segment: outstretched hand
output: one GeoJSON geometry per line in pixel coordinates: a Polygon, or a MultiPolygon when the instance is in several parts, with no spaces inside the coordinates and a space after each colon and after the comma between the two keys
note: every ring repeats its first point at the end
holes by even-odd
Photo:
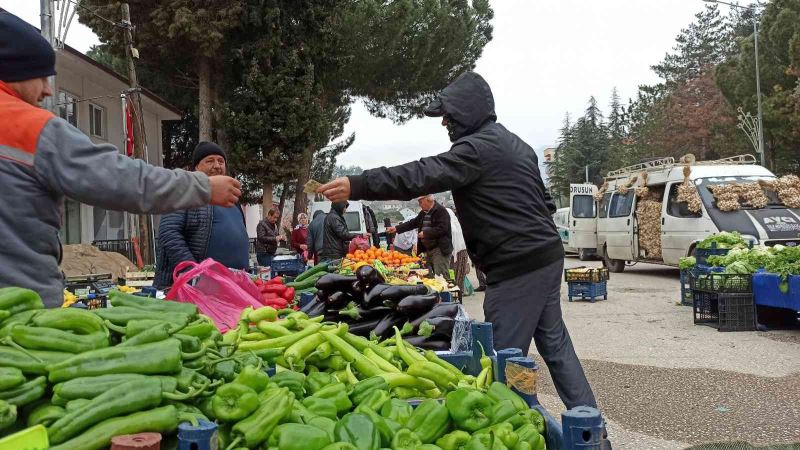
{"type": "Polygon", "coordinates": [[[319,187],[316,192],[322,194],[332,202],[345,201],[350,198],[351,188],[349,178],[345,177],[341,177],[319,187]]]}
{"type": "Polygon", "coordinates": [[[241,183],[234,178],[222,175],[209,176],[209,181],[211,193],[210,205],[222,206],[227,208],[236,205],[239,199],[242,194],[241,189],[241,183]]]}

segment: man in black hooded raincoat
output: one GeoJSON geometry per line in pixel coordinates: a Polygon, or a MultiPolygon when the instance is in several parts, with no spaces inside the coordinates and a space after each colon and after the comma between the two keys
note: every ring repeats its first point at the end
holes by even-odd
{"type": "Polygon", "coordinates": [[[496,121],[493,96],[490,87],[481,76],[473,72],[465,72],[443,90],[427,108],[425,114],[432,117],[442,117],[453,145],[448,152],[390,168],[383,167],[365,171],[361,175],[340,178],[320,187],[318,191],[333,201],[352,199],[377,200],[407,200],[427,194],[451,190],[471,260],[486,274],[488,284],[484,305],[485,318],[494,325],[495,348],[520,348],[527,355],[532,338],[549,369],[558,393],[567,408],[583,405],[596,406],[596,402],[564,324],[560,307],[560,291],[563,266],[563,247],[551,215],[556,209],[543,183],[538,167],[538,160],[532,148],[496,121]]]}

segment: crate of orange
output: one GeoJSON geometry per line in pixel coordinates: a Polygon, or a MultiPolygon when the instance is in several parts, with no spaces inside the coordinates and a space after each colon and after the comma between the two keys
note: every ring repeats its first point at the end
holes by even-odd
{"type": "Polygon", "coordinates": [[[346,258],[352,261],[370,263],[377,260],[387,266],[395,267],[410,264],[414,264],[420,261],[419,257],[414,257],[395,251],[384,250],[383,248],[372,247],[365,251],[360,249],[346,255],[346,258]]]}

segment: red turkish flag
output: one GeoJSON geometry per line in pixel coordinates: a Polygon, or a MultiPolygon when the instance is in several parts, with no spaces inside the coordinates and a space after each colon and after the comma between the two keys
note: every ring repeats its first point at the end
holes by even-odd
{"type": "Polygon", "coordinates": [[[126,101],[126,106],[125,110],[126,118],[126,155],[132,158],[134,151],[133,121],[133,116],[132,105],[130,101],[126,101]]]}

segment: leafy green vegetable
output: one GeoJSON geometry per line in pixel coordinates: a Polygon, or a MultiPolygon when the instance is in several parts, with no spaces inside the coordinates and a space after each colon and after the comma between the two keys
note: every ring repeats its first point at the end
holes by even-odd
{"type": "Polygon", "coordinates": [[[728,249],[740,247],[741,248],[747,247],[749,243],[743,239],[740,233],[736,232],[720,232],[720,233],[712,235],[700,242],[696,247],[700,249],[709,249],[713,248],[724,249],[728,249]],[[715,242],[717,246],[713,246],[715,242]]]}
{"type": "Polygon", "coordinates": [[[685,270],[690,269],[696,266],[696,257],[692,256],[688,257],[684,257],[680,259],[679,264],[679,269],[681,270],[685,270]]]}

